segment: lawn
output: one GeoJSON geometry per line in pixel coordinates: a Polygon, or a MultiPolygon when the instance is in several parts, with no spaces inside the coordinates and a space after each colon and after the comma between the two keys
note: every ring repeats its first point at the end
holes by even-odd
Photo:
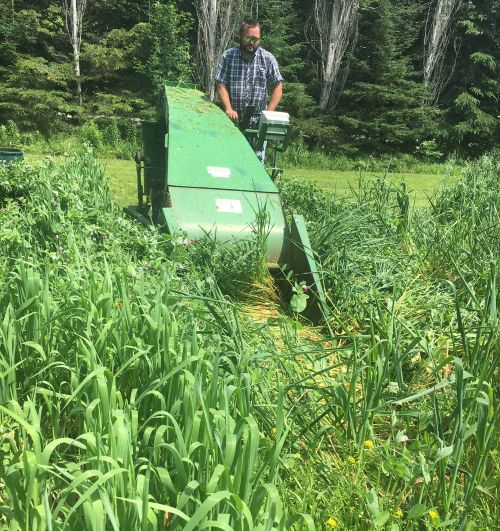
{"type": "MultiPolygon", "coordinates": [[[[325,170],[298,168],[285,168],[285,178],[295,178],[314,182],[321,188],[327,191],[341,195],[352,195],[352,188],[357,189],[360,172],[348,171],[325,170]]],[[[126,206],[137,202],[135,165],[132,160],[102,159],[115,202],[120,206],[126,206]]],[[[388,173],[387,178],[393,182],[398,184],[404,181],[407,185],[416,206],[427,206],[428,198],[433,192],[445,179],[444,175],[409,173],[388,173]]],[[[362,172],[361,176],[366,179],[375,179],[383,176],[382,172],[362,172]]]]}
{"type": "Polygon", "coordinates": [[[103,165],[105,174],[109,181],[109,185],[115,202],[121,207],[137,204],[136,166],[134,160],[106,159],[101,160],[103,165]]]}
{"type": "MultiPolygon", "coordinates": [[[[352,195],[353,191],[357,189],[360,177],[367,180],[381,178],[384,174],[381,172],[363,172],[309,169],[301,168],[289,168],[285,170],[285,178],[295,178],[314,182],[323,190],[340,195],[352,195]]],[[[393,183],[398,184],[405,182],[412,198],[416,206],[422,207],[428,205],[428,198],[441,183],[447,178],[443,175],[416,173],[387,173],[387,178],[393,183]]]]}

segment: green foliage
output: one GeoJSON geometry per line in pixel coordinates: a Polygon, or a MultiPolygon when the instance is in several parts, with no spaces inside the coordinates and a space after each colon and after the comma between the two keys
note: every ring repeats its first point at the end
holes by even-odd
{"type": "Polygon", "coordinates": [[[302,183],[286,183],[281,192],[287,206],[306,215],[313,248],[321,261],[324,284],[329,292],[332,325],[336,331],[331,349],[316,342],[309,347],[291,340],[286,359],[298,360],[298,364],[283,362],[290,390],[288,404],[296,410],[296,444],[289,453],[300,457],[289,465],[288,472],[294,481],[294,496],[288,498],[302,510],[311,505],[326,526],[330,516],[341,527],[371,529],[386,523],[407,529],[433,528],[443,524],[460,528],[468,525],[488,528],[495,519],[495,476],[498,463],[495,436],[500,415],[495,379],[500,367],[495,351],[498,345],[498,266],[499,188],[493,183],[498,177],[498,156],[492,154],[469,166],[462,180],[445,186],[436,197],[431,211],[412,212],[405,198],[405,189],[392,187],[382,179],[374,183],[360,183],[354,203],[333,197],[326,201],[317,189],[305,189],[302,183]],[[316,497],[307,494],[313,486],[319,491],[316,497]]]}
{"type": "Polygon", "coordinates": [[[129,91],[135,81],[131,73],[131,65],[134,61],[141,60],[141,56],[137,56],[139,44],[137,39],[140,34],[135,27],[129,30],[121,28],[112,29],[97,42],[84,42],[81,57],[83,65],[89,85],[93,87],[95,92],[110,92],[114,95],[119,96],[113,88],[120,88],[129,91]]]}
{"type": "Polygon", "coordinates": [[[349,80],[346,84],[343,95],[334,112],[334,123],[339,124],[342,135],[337,141],[337,151],[352,155],[362,155],[366,153],[412,153],[422,141],[435,141],[440,135],[440,120],[441,112],[438,108],[423,106],[425,95],[424,88],[412,64],[413,50],[417,36],[415,29],[409,29],[420,14],[421,8],[413,8],[402,1],[402,9],[394,9],[392,3],[387,0],[373,0],[360,7],[360,36],[351,63],[349,80]]]}
{"type": "MultiPolygon", "coordinates": [[[[1,260],[10,263],[0,271],[0,307],[2,311],[0,354],[0,475],[5,480],[1,506],[3,524],[28,528],[50,524],[73,529],[136,528],[148,519],[148,529],[163,528],[166,520],[172,528],[194,529],[218,521],[223,528],[256,529],[270,523],[286,529],[289,516],[276,488],[279,455],[283,443],[274,444],[270,429],[263,435],[257,421],[260,417],[250,385],[254,376],[253,361],[266,347],[258,332],[244,340],[239,332],[240,322],[233,306],[220,293],[215,283],[198,291],[194,269],[190,278],[184,280],[180,265],[165,258],[173,243],[156,231],[144,229],[123,218],[112,205],[100,170],[89,151],[58,166],[47,160],[36,170],[23,165],[0,167],[0,182],[15,181],[18,190],[29,185],[31,194],[23,199],[19,195],[6,206],[0,207],[0,216],[9,215],[13,223],[0,231],[1,260]],[[37,510],[39,498],[48,500],[43,515],[37,510]]],[[[283,411],[276,407],[278,437],[286,438],[283,411]]]]}
{"type": "MultiPolygon", "coordinates": [[[[490,0],[463,3],[450,29],[450,43],[443,63],[444,89],[435,105],[423,105],[428,96],[422,82],[423,44],[428,23],[429,3],[406,0],[369,0],[361,2],[358,14],[359,34],[357,46],[343,59],[341,93],[334,109],[322,116],[318,116],[317,103],[320,91],[319,59],[312,34],[311,2],[304,0],[261,0],[243,3],[244,12],[260,19],[263,31],[262,45],[276,55],[284,78],[284,93],[280,108],[299,120],[305,143],[311,149],[341,156],[361,158],[373,155],[415,154],[425,161],[437,161],[457,153],[464,158],[475,157],[497,145],[499,140],[498,99],[498,5],[490,0]]],[[[37,130],[45,135],[65,131],[68,124],[82,125],[85,120],[95,121],[136,117],[154,119],[159,87],[164,79],[193,82],[198,67],[194,64],[197,30],[194,0],[152,2],[141,0],[93,1],[85,12],[80,59],[83,106],[74,101],[75,73],[62,2],[47,0],[41,2],[0,0],[0,126],[10,119],[15,121],[24,133],[37,130]]]]}
{"type": "Polygon", "coordinates": [[[182,81],[189,81],[192,73],[192,65],[190,47],[188,36],[193,22],[190,14],[179,10],[173,2],[163,4],[156,2],[151,9],[149,23],[143,26],[140,31],[143,45],[148,51],[145,62],[139,62],[133,67],[139,74],[145,76],[150,80],[153,90],[158,90],[160,86],[165,80],[182,81]]]}
{"type": "Polygon", "coordinates": [[[443,156],[443,152],[439,151],[438,145],[435,140],[424,140],[416,147],[416,151],[423,160],[429,162],[437,161],[441,160],[443,156]]]}
{"type": "Polygon", "coordinates": [[[87,122],[81,127],[79,137],[85,142],[92,146],[100,156],[109,157],[115,156],[120,159],[132,159],[133,155],[139,148],[138,127],[130,121],[125,121],[120,125],[115,121],[98,124],[94,122],[87,122]]]}
{"type": "Polygon", "coordinates": [[[116,148],[119,144],[121,140],[121,135],[117,123],[113,121],[104,128],[103,135],[103,140],[109,147],[116,148]]]}
{"type": "Polygon", "coordinates": [[[306,88],[301,75],[305,66],[303,51],[305,47],[302,41],[302,28],[292,0],[279,1],[273,0],[266,0],[259,3],[252,15],[259,18],[262,30],[262,38],[261,45],[275,55],[279,65],[280,71],[284,79],[284,90],[283,97],[280,107],[284,110],[297,116],[305,116],[314,112],[315,104],[314,99],[306,92],[306,88]]]}
{"type": "Polygon", "coordinates": [[[52,63],[41,57],[25,57],[19,56],[14,67],[9,70],[6,85],[0,89],[0,108],[3,117],[13,119],[24,129],[35,128],[44,132],[54,131],[67,114],[76,114],[76,108],[69,103],[70,99],[66,89],[71,78],[70,65],[60,65],[56,63],[52,63]]]}
{"type": "MultiPolygon", "coordinates": [[[[36,168],[23,163],[0,166],[0,474],[4,483],[1,512],[3,525],[81,529],[127,528],[183,528],[220,527],[224,529],[301,528],[392,529],[462,528],[493,529],[498,519],[498,370],[498,321],[499,159],[495,152],[468,166],[462,179],[438,191],[429,210],[412,211],[405,186],[394,187],[382,178],[375,182],[360,181],[353,201],[339,200],[301,182],[280,182],[285,209],[304,213],[329,297],[324,328],[308,328],[278,307],[261,319],[256,307],[242,309],[220,290],[226,279],[236,281],[258,270],[266,232],[266,219],[258,220],[254,241],[240,248],[216,244],[212,241],[189,242],[142,227],[123,217],[113,204],[91,152],[56,163],[48,157],[36,168]]],[[[295,311],[305,302],[300,285],[295,285],[295,311]]],[[[238,282],[223,287],[237,301],[238,282]]]]}
{"type": "Polygon", "coordinates": [[[474,156],[491,149],[498,144],[500,129],[498,98],[499,87],[498,68],[498,39],[496,35],[499,13],[499,7],[486,1],[464,3],[459,14],[458,28],[461,44],[456,62],[455,74],[449,87],[443,96],[443,101],[447,103],[448,108],[447,119],[451,126],[447,141],[461,154],[474,156]]]}
{"type": "Polygon", "coordinates": [[[36,51],[37,37],[37,29],[39,26],[41,17],[39,12],[33,9],[23,9],[16,11],[12,10],[12,4],[5,1],[0,3],[0,73],[5,74],[14,66],[20,49],[27,51],[32,53],[36,51]]]}
{"type": "Polygon", "coordinates": [[[81,131],[81,135],[82,139],[93,147],[98,149],[102,147],[103,143],[103,135],[100,129],[95,123],[91,122],[86,122],[82,127],[81,131]]]}
{"type": "Polygon", "coordinates": [[[21,136],[19,129],[16,123],[9,119],[5,125],[0,125],[0,146],[7,147],[15,147],[20,144],[21,136]]]}
{"type": "MultiPolygon", "coordinates": [[[[415,155],[406,154],[374,156],[367,156],[349,157],[345,155],[327,151],[325,145],[319,145],[313,150],[309,149],[305,139],[310,140],[306,135],[309,131],[310,122],[304,126],[303,122],[298,124],[301,128],[281,158],[282,163],[287,167],[295,167],[328,170],[378,172],[394,172],[439,174],[447,171],[446,167],[447,163],[440,163],[444,155],[438,148],[437,142],[430,140],[421,142],[416,148],[415,155]]],[[[451,157],[448,162],[453,166],[457,165],[455,160],[451,157]]],[[[321,141],[318,136],[317,141],[321,141]]]]}
{"type": "Polygon", "coordinates": [[[437,239],[444,229],[448,234],[441,245],[429,249],[429,257],[440,270],[447,268],[453,273],[459,267],[461,276],[468,282],[476,282],[475,289],[482,292],[490,274],[490,261],[498,258],[497,242],[500,238],[500,191],[498,185],[498,177],[500,173],[500,161],[498,153],[484,156],[478,161],[469,165],[461,180],[443,187],[433,199],[433,216],[437,222],[433,228],[437,239]],[[466,236],[471,232],[475,233],[474,239],[466,236]],[[481,277],[485,284],[481,285],[481,277]]]}

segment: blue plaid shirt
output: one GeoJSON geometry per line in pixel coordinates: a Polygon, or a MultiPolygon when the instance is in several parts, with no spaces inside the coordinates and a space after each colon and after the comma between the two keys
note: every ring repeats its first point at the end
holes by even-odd
{"type": "Polygon", "coordinates": [[[252,60],[248,61],[244,60],[239,47],[234,47],[225,51],[221,57],[215,72],[215,80],[226,85],[229,93],[232,107],[238,114],[239,119],[243,118],[246,106],[254,106],[254,112],[251,122],[257,121],[261,111],[266,109],[267,103],[267,86],[272,87],[283,79],[280,73],[276,59],[271,53],[262,48],[258,48],[252,60]]]}

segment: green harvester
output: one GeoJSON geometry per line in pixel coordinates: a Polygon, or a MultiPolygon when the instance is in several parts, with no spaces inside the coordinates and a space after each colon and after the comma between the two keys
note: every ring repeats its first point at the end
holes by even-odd
{"type": "Polygon", "coordinates": [[[303,217],[293,214],[290,224],[286,221],[274,179],[282,172],[277,166],[277,156],[286,146],[290,131],[288,123],[261,120],[259,128],[241,131],[230,121],[222,110],[194,86],[166,83],[160,121],[142,123],[143,153],[136,156],[138,204],[125,208],[127,213],[146,225],[153,223],[169,233],[183,235],[192,241],[209,235],[222,242],[235,241],[251,237],[255,234],[257,219],[266,219],[267,249],[267,264],[272,271],[292,271],[294,281],[305,286],[309,296],[307,309],[303,313],[314,322],[321,320],[325,298],[303,217]],[[267,150],[271,155],[273,166],[269,175],[253,150],[261,148],[267,139],[269,143],[267,150]]]}

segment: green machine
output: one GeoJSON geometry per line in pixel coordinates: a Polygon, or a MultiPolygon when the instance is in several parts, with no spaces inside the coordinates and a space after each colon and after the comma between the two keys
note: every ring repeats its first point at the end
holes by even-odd
{"type": "Polygon", "coordinates": [[[144,153],[136,155],[138,204],[125,208],[126,212],[144,224],[156,224],[171,234],[183,234],[191,240],[200,239],[208,234],[223,242],[236,241],[254,236],[258,217],[266,221],[268,267],[273,270],[291,269],[297,283],[306,284],[309,296],[306,314],[313,322],[320,319],[325,298],[303,218],[295,214],[290,225],[286,221],[282,208],[278,190],[272,179],[281,171],[274,166],[270,176],[256,156],[254,148],[260,148],[267,139],[270,143],[268,149],[275,157],[285,147],[288,136],[288,124],[261,121],[260,129],[241,131],[227,118],[224,112],[201,92],[192,86],[166,84],[162,105],[162,119],[157,122],[143,122],[142,127],[144,153]]]}

